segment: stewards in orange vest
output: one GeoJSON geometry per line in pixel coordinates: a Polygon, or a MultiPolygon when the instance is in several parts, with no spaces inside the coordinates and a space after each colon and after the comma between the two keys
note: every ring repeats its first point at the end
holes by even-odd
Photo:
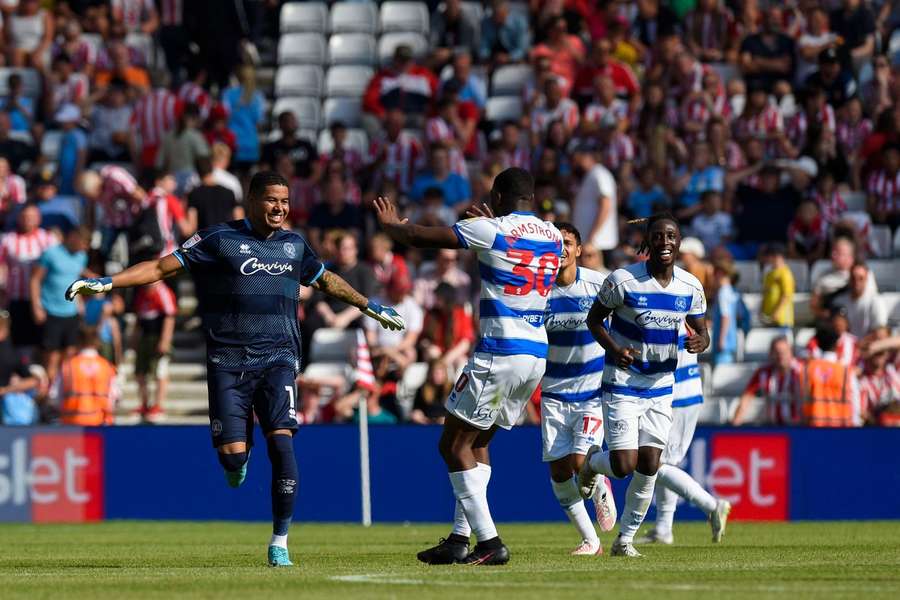
{"type": "Polygon", "coordinates": [[[64,361],[58,379],[58,396],[60,404],[60,420],[62,424],[84,426],[108,425],[113,423],[113,407],[117,395],[115,367],[97,352],[98,338],[96,329],[84,329],[81,333],[81,349],[76,355],[64,361]]]}
{"type": "Polygon", "coordinates": [[[804,370],[804,388],[803,423],[813,427],[852,427],[861,425],[858,382],[853,368],[842,365],[835,351],[839,336],[833,328],[827,326],[817,330],[816,339],[819,347],[822,351],[822,357],[809,359],[804,370]]]}

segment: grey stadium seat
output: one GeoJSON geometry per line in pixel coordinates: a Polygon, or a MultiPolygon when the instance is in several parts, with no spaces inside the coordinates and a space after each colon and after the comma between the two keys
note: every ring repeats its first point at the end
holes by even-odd
{"type": "Polygon", "coordinates": [[[520,97],[524,88],[529,82],[533,80],[533,71],[531,66],[526,64],[520,65],[505,65],[496,69],[491,78],[491,90],[490,92],[492,96],[515,96],[520,97]]]}
{"type": "Polygon", "coordinates": [[[312,65],[287,65],[279,68],[276,74],[275,83],[275,97],[300,96],[322,97],[324,89],[324,75],[321,67],[312,65]]]}
{"type": "Polygon", "coordinates": [[[735,363],[733,364],[724,364],[716,366],[713,371],[712,381],[712,385],[715,395],[729,397],[739,397],[743,391],[755,370],[760,365],[757,363],[735,363]]]}
{"type": "Polygon", "coordinates": [[[382,32],[415,32],[423,34],[427,34],[429,30],[429,14],[427,6],[424,2],[394,1],[388,1],[381,4],[380,15],[380,28],[382,32]]]}
{"type": "Polygon", "coordinates": [[[360,33],[348,33],[344,34],[335,34],[330,37],[328,44],[329,63],[333,65],[349,64],[370,66],[376,64],[376,41],[372,35],[360,33]]]}
{"type": "Polygon", "coordinates": [[[870,231],[869,239],[875,256],[882,258],[890,257],[892,252],[892,240],[890,227],[886,225],[872,225],[870,231]]]}
{"type": "Polygon", "coordinates": [[[331,97],[340,96],[361,97],[374,74],[373,69],[367,66],[345,65],[331,67],[326,75],[325,88],[326,96],[331,97]]]}
{"type": "Polygon", "coordinates": [[[280,98],[275,102],[272,113],[275,118],[284,111],[289,111],[294,113],[298,120],[301,129],[305,129],[318,130],[321,125],[321,106],[318,98],[306,97],[287,97],[280,98]]]}
{"type": "Polygon", "coordinates": [[[813,288],[817,279],[822,275],[831,269],[831,261],[826,259],[819,259],[813,263],[810,269],[810,288],[813,288]]]}
{"type": "Polygon", "coordinates": [[[900,293],[894,292],[889,292],[887,293],[881,293],[879,296],[888,315],[889,324],[894,327],[900,326],[900,293]]]}
{"type": "Polygon", "coordinates": [[[326,127],[337,121],[343,122],[347,127],[354,128],[361,125],[361,100],[357,98],[328,98],[323,105],[324,123],[326,127]]]}
{"type": "Polygon", "coordinates": [[[524,108],[522,101],[519,97],[505,96],[492,97],[487,100],[485,111],[485,117],[488,121],[499,122],[510,120],[518,121],[522,117],[524,108]]]}
{"type": "Polygon", "coordinates": [[[5,67],[0,69],[0,95],[7,95],[9,91],[8,84],[8,79],[11,74],[17,73],[22,77],[23,89],[24,95],[36,99],[40,97],[42,92],[42,83],[41,78],[37,70],[29,68],[13,68],[5,67]]]}
{"type": "Polygon", "coordinates": [[[327,61],[327,45],[324,35],[317,33],[292,33],[281,36],[278,44],[277,59],[279,65],[300,64],[324,65],[327,61]]]}
{"type": "Polygon", "coordinates": [[[810,286],[809,279],[809,267],[807,261],[802,259],[787,259],[786,262],[794,277],[795,281],[795,291],[804,292],[808,291],[810,286]]]}
{"type": "Polygon", "coordinates": [[[329,23],[329,30],[333,33],[365,33],[372,34],[376,33],[378,20],[377,11],[377,5],[373,2],[336,2],[331,8],[329,23]]]}
{"type": "Polygon", "coordinates": [[[878,285],[878,289],[883,292],[890,291],[900,291],[900,266],[897,262],[897,260],[871,260],[866,263],[875,278],[878,285]]]}
{"type": "MultiPolygon", "coordinates": [[[[346,147],[357,151],[361,156],[365,156],[369,151],[369,145],[367,133],[363,129],[355,128],[347,129],[346,147]]],[[[333,148],[333,142],[330,129],[324,129],[319,133],[318,138],[315,142],[319,153],[324,154],[330,153],[333,148]]]]}
{"type": "Polygon", "coordinates": [[[390,63],[396,48],[401,45],[406,45],[411,48],[414,58],[418,60],[424,58],[428,51],[428,43],[425,37],[419,33],[405,32],[394,32],[383,35],[378,42],[378,55],[380,63],[383,65],[390,63]]]}
{"type": "Polygon", "coordinates": [[[328,19],[328,9],[326,4],[322,2],[287,2],[282,6],[280,14],[280,34],[306,32],[322,33],[326,30],[328,19]]]}
{"type": "Polygon", "coordinates": [[[761,274],[759,264],[755,261],[744,260],[746,261],[735,261],[734,266],[739,276],[736,288],[743,292],[759,292],[762,288],[761,274]]]}
{"type": "Polygon", "coordinates": [[[866,194],[863,192],[846,192],[841,194],[846,203],[848,211],[866,211],[866,194]]]}
{"type": "Polygon", "coordinates": [[[347,362],[352,360],[355,346],[357,342],[357,335],[356,330],[345,330],[333,328],[319,328],[314,333],[310,345],[310,363],[325,362],[347,362]]]}

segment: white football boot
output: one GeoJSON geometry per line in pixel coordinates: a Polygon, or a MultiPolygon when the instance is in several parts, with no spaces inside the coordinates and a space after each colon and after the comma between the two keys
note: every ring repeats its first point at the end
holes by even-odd
{"type": "Polygon", "coordinates": [[[593,497],[597,521],[600,527],[601,531],[608,532],[614,528],[617,518],[617,510],[610,480],[604,476],[597,487],[593,497]]]}
{"type": "Polygon", "coordinates": [[[710,515],[709,520],[712,531],[712,540],[715,544],[721,542],[726,529],[727,521],[732,507],[730,502],[726,500],[718,499],[715,511],[710,515]]]}

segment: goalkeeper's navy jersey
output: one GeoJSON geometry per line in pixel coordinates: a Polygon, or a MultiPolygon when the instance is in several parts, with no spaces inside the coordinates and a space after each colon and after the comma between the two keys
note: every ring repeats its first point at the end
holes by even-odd
{"type": "Polygon", "coordinates": [[[201,231],[186,241],[174,254],[193,277],[207,342],[207,359],[210,366],[220,369],[238,371],[263,369],[274,366],[289,366],[298,371],[300,354],[300,336],[298,320],[298,294],[300,285],[310,285],[322,275],[324,267],[302,236],[290,230],[278,230],[266,239],[254,232],[248,220],[244,219],[217,225],[201,231]]]}

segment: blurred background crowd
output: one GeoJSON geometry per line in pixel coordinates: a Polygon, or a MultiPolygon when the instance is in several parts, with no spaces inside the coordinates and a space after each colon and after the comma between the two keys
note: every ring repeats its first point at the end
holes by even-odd
{"type": "MultiPolygon", "coordinates": [[[[478,266],[467,252],[399,249],[377,230],[371,204],[378,194],[394,199],[414,223],[451,224],[488,194],[494,175],[511,165],[529,169],[535,177],[537,210],[547,220],[574,222],[585,241],[580,264],[603,272],[640,259],[641,227],[628,221],[669,209],[683,225],[682,264],[703,282],[709,299],[713,342],[701,365],[707,397],[702,422],[851,425],[896,422],[900,395],[894,327],[900,314],[900,167],[900,3],[893,0],[551,0],[472,2],[282,2],[273,0],[0,0],[0,304],[0,391],[4,424],[56,421],[85,424],[205,420],[204,348],[191,281],[185,278],[71,305],[62,299],[66,285],[81,274],[110,274],[134,262],[166,254],[199,229],[243,215],[242,201],[249,176],[261,169],[275,169],[291,181],[291,222],[331,267],[361,292],[395,306],[409,325],[401,334],[373,328],[357,311],[306,289],[300,317],[305,341],[298,416],[303,422],[353,421],[362,398],[373,422],[441,422],[443,402],[477,337],[478,266]],[[817,423],[803,407],[817,393],[810,372],[834,364],[843,409],[817,423]]],[[[538,396],[525,418],[539,419],[538,396]]]]}

